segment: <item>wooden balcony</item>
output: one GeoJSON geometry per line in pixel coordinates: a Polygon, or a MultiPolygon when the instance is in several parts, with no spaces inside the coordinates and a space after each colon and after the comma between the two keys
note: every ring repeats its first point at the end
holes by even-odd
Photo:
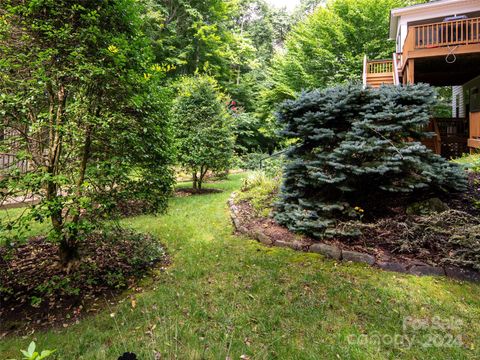
{"type": "Polygon", "coordinates": [[[403,70],[407,64],[407,60],[416,58],[442,56],[451,56],[451,61],[454,61],[454,56],[464,54],[476,53],[480,52],[480,17],[475,18],[440,22],[409,27],[408,34],[404,43],[400,61],[399,68],[403,70]]]}
{"type": "Polygon", "coordinates": [[[376,60],[368,61],[365,56],[364,63],[364,69],[363,80],[364,86],[370,86],[376,88],[380,87],[381,85],[385,85],[398,84],[398,74],[396,66],[396,62],[394,59],[390,60],[376,60]]]}

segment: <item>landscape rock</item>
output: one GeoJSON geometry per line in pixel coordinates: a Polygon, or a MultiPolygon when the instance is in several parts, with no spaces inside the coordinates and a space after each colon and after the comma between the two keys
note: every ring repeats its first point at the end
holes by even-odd
{"type": "Polygon", "coordinates": [[[288,242],[288,247],[293,248],[291,249],[296,250],[298,251],[303,250],[304,244],[298,241],[288,242]]]}
{"type": "Polygon", "coordinates": [[[480,282],[480,273],[475,271],[451,266],[447,267],[445,267],[445,270],[446,276],[459,280],[474,282],[480,282]]]}
{"type": "Polygon", "coordinates": [[[317,243],[319,244],[314,244],[310,246],[309,251],[311,252],[318,253],[333,259],[340,260],[342,257],[342,250],[337,247],[325,244],[317,243]]]}
{"type": "Polygon", "coordinates": [[[239,218],[234,218],[233,221],[234,225],[237,230],[239,230],[239,229],[241,225],[239,220],[237,219],[239,218]]]}
{"type": "Polygon", "coordinates": [[[262,231],[257,231],[256,234],[256,239],[260,242],[266,245],[272,245],[273,241],[266,235],[261,232],[262,231]]]}
{"type": "Polygon", "coordinates": [[[380,262],[382,263],[378,263],[379,268],[386,271],[396,272],[403,273],[407,273],[408,271],[407,266],[404,264],[397,262],[380,262]]]}
{"type": "Polygon", "coordinates": [[[245,235],[249,234],[249,230],[245,227],[243,226],[239,226],[238,229],[239,232],[243,234],[247,234],[245,235]]]}
{"type": "Polygon", "coordinates": [[[289,248],[290,246],[290,242],[287,242],[282,240],[278,240],[274,242],[274,245],[278,247],[282,247],[289,248]]]}
{"type": "Polygon", "coordinates": [[[348,261],[350,261],[360,263],[365,263],[371,265],[375,264],[375,257],[371,255],[357,252],[353,251],[349,251],[343,250],[342,252],[342,256],[343,260],[348,261]]]}
{"type": "Polygon", "coordinates": [[[449,207],[442,201],[438,198],[431,198],[424,201],[413,203],[407,207],[406,211],[407,215],[430,215],[436,213],[441,213],[449,210],[449,207]]]}
{"type": "Polygon", "coordinates": [[[444,269],[440,267],[436,267],[428,265],[414,265],[407,271],[411,274],[422,276],[445,276],[445,271],[444,269]]]}

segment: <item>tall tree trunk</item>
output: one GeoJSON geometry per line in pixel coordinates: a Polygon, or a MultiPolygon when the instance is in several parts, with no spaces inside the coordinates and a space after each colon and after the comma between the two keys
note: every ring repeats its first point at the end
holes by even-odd
{"type": "Polygon", "coordinates": [[[58,197],[63,195],[58,193],[59,189],[56,178],[59,173],[60,160],[62,151],[62,143],[63,139],[62,128],[64,121],[66,100],[67,96],[65,86],[60,84],[58,90],[54,93],[52,84],[48,84],[47,89],[49,96],[50,105],[49,142],[47,171],[49,175],[46,185],[46,198],[50,212],[50,218],[54,232],[60,244],[59,251],[59,255],[62,262],[65,265],[76,256],[76,248],[71,247],[67,236],[64,232],[64,227],[63,208],[59,205],[58,197]],[[56,113],[52,111],[56,106],[56,113]]]}
{"type": "MultiPolygon", "coordinates": [[[[82,194],[82,187],[85,180],[87,165],[91,155],[92,134],[93,130],[93,125],[89,124],[86,129],[82,154],[76,186],[75,195],[78,201],[82,194]]],[[[78,226],[81,216],[81,206],[78,204],[75,214],[72,219],[72,231],[70,232],[65,240],[66,250],[64,257],[67,262],[78,257],[77,247],[78,226]]]]}

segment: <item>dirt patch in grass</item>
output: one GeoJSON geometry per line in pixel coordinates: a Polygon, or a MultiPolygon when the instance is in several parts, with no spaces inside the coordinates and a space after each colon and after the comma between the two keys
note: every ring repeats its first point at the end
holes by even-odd
{"type": "Polygon", "coordinates": [[[127,289],[136,289],[139,280],[151,273],[152,269],[162,269],[168,265],[169,260],[163,246],[155,239],[150,236],[123,229],[116,229],[89,234],[82,242],[79,250],[80,258],[67,267],[61,266],[58,255],[58,246],[41,237],[34,238],[24,245],[0,248],[0,337],[12,333],[20,334],[31,333],[37,330],[59,326],[66,327],[78,321],[82,316],[97,311],[115,303],[120,293],[127,289]]]}

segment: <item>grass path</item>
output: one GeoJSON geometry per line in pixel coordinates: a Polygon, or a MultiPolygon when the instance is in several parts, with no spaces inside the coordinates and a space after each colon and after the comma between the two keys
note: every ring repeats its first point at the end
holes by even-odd
{"type": "Polygon", "coordinates": [[[236,174],[230,181],[214,185],[223,189],[224,193],[172,199],[169,214],[160,217],[144,216],[126,221],[131,227],[157,235],[167,246],[174,263],[153,287],[136,296],[136,308],[132,308],[129,299],[116,307],[81,321],[78,325],[25,338],[9,338],[0,340],[0,360],[18,356],[18,349],[26,347],[33,337],[41,348],[58,348],[58,358],[63,360],[92,359],[115,359],[124,351],[133,351],[142,359],[155,359],[155,351],[162,355],[161,359],[240,359],[242,354],[256,359],[480,359],[480,286],[439,278],[405,276],[381,271],[358,264],[343,264],[323,259],[320,255],[298,253],[288,249],[267,248],[247,239],[233,236],[226,201],[232,191],[239,187],[241,176],[236,174]],[[463,324],[453,331],[434,331],[433,327],[418,331],[402,330],[404,318],[431,319],[437,316],[444,320],[453,317],[463,324]],[[441,340],[449,340],[449,335],[461,335],[465,346],[429,347],[441,340]],[[396,342],[407,339],[401,335],[407,335],[412,347],[389,344],[389,339],[397,335],[396,342]],[[381,342],[377,336],[386,336],[381,342]]]}

